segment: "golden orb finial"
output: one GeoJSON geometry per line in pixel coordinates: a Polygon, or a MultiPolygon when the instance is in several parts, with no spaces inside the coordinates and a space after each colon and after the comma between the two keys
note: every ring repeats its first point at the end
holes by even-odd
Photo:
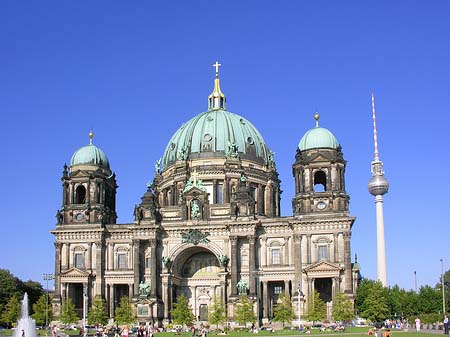
{"type": "Polygon", "coordinates": [[[319,122],[320,116],[318,112],[317,111],[314,115],[314,118],[316,122],[316,127],[319,127],[318,120],[319,122]]]}
{"type": "Polygon", "coordinates": [[[92,144],[92,141],[94,137],[94,134],[92,130],[89,132],[90,144],[92,144]]]}

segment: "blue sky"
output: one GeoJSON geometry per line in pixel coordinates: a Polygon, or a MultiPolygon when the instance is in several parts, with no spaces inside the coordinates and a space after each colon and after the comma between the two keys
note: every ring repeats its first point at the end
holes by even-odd
{"type": "Polygon", "coordinates": [[[3,239],[0,265],[22,279],[42,280],[42,274],[54,271],[53,237],[47,232],[55,227],[55,212],[61,205],[61,170],[76,149],[87,144],[89,129],[95,131],[94,143],[106,152],[118,179],[118,222],[125,223],[132,221],[133,207],[145,191],[146,183],[153,178],[154,163],[163,153],[169,139],[181,124],[207,108],[207,97],[212,90],[214,73],[213,63],[217,60],[223,65],[220,71],[222,89],[227,97],[227,109],[248,118],[260,131],[275,157],[282,184],[282,214],[290,216],[293,193],[292,165],[296,147],[303,134],[314,126],[313,113],[317,109],[321,116],[320,125],[331,130],[340,142],[347,162],[346,187],[351,197],[350,212],[357,217],[352,236],[352,255],[356,253],[364,276],[376,279],[376,236],[374,199],[367,191],[373,147],[370,93],[375,91],[380,155],[391,188],[384,200],[388,283],[413,290],[415,270],[418,286],[439,282],[442,257],[445,270],[450,269],[450,232],[448,216],[450,181],[447,172],[450,162],[448,154],[450,67],[450,4],[446,1],[162,1],[21,1],[5,0],[0,2],[0,140],[2,144],[0,174],[2,181],[0,204],[3,239]]]}

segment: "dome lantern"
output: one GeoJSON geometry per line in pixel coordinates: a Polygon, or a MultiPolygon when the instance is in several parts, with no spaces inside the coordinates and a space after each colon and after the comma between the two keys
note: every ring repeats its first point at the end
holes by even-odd
{"type": "Polygon", "coordinates": [[[219,75],[219,71],[218,71],[221,64],[216,61],[216,63],[212,66],[216,68],[216,71],[213,92],[209,95],[208,100],[208,110],[226,109],[226,99],[225,95],[221,92],[220,85],[219,75]]]}

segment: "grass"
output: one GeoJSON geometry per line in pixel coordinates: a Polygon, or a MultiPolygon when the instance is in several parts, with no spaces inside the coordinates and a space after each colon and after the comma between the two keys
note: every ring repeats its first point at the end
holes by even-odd
{"type": "MultiPolygon", "coordinates": [[[[273,332],[263,330],[256,334],[248,332],[248,330],[240,331],[234,330],[223,336],[232,337],[246,337],[269,336],[308,336],[308,334],[298,332],[297,330],[278,329],[273,332]]],[[[368,337],[367,333],[369,329],[368,327],[348,327],[345,332],[332,332],[328,331],[322,332],[317,329],[311,329],[311,335],[335,336],[338,337],[368,337]]],[[[417,332],[412,330],[408,331],[396,330],[391,330],[391,337],[436,337],[436,334],[442,334],[442,331],[430,332],[417,332]]],[[[173,337],[177,336],[182,337],[191,337],[191,332],[183,332],[177,335],[173,332],[161,332],[155,334],[155,337],[173,337]]],[[[62,330],[58,332],[73,336],[79,336],[79,331],[75,330],[62,330]]],[[[0,330],[0,336],[12,336],[14,331],[9,329],[0,330]]],[[[46,330],[38,330],[37,332],[39,336],[46,336],[46,330]]],[[[206,337],[220,336],[214,332],[210,332],[206,337]]],[[[49,332],[49,337],[51,337],[51,333],[49,332]]]]}

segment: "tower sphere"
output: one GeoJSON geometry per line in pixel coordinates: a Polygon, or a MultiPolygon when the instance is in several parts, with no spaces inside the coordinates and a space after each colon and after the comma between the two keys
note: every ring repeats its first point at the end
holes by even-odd
{"type": "Polygon", "coordinates": [[[375,196],[379,195],[383,195],[387,193],[389,188],[389,184],[387,179],[382,175],[373,175],[369,181],[368,186],[369,193],[375,196]]]}

